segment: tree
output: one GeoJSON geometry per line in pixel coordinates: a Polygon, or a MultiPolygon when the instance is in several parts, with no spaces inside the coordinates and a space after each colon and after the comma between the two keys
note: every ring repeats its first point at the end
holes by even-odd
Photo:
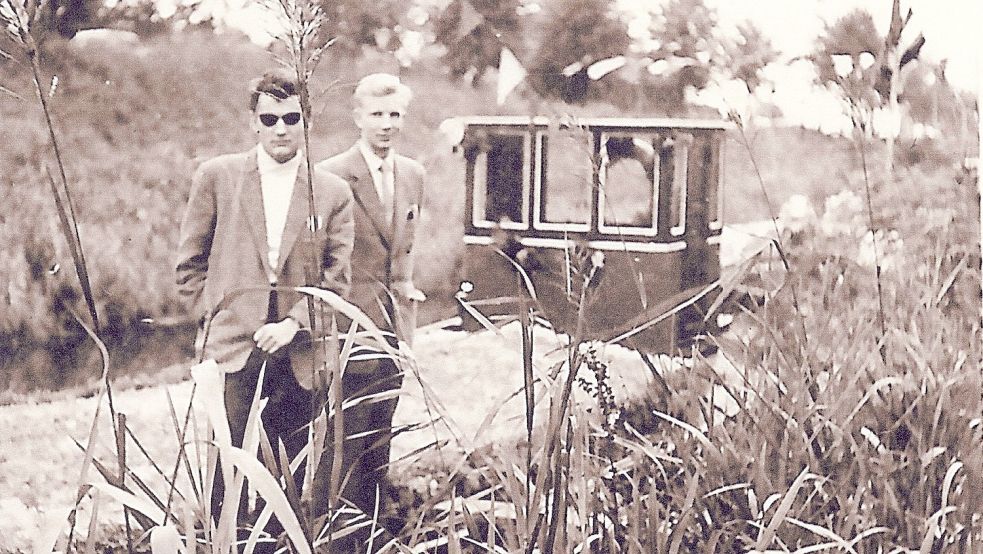
{"type": "Polygon", "coordinates": [[[364,46],[394,49],[398,47],[398,35],[392,32],[398,26],[408,10],[407,4],[398,0],[380,0],[373,2],[364,2],[360,0],[324,0],[321,5],[327,18],[323,30],[328,36],[335,39],[332,49],[355,54],[364,46]]]}
{"type": "Polygon", "coordinates": [[[98,14],[102,4],[102,0],[49,0],[38,5],[37,17],[32,27],[32,33],[39,42],[43,42],[47,36],[54,34],[71,39],[79,30],[98,27],[98,14]]]}
{"type": "Polygon", "coordinates": [[[738,25],[739,39],[725,47],[725,52],[727,60],[724,64],[730,71],[732,76],[746,83],[749,91],[754,91],[761,83],[761,70],[778,58],[778,52],[757,27],[750,22],[746,21],[738,25]]]}
{"type": "Polygon", "coordinates": [[[630,42],[625,24],[617,18],[607,0],[558,0],[545,8],[542,18],[546,22],[540,34],[541,41],[531,64],[529,78],[534,88],[544,95],[559,98],[568,103],[583,102],[590,97],[596,98],[604,96],[605,85],[611,86],[609,81],[591,90],[591,81],[587,74],[587,68],[594,62],[626,53],[630,42]]]}
{"type": "Polygon", "coordinates": [[[840,79],[834,63],[834,56],[848,56],[852,61],[852,68],[861,67],[861,56],[865,54],[875,56],[881,53],[885,39],[878,33],[871,13],[858,7],[826,27],[825,32],[818,38],[817,47],[813,55],[813,61],[816,67],[818,78],[821,83],[837,83],[840,79]]]}
{"type": "MultiPolygon", "coordinates": [[[[920,35],[906,46],[901,43],[902,33],[913,15],[910,8],[904,18],[901,14],[900,0],[894,0],[889,30],[886,37],[881,37],[877,31],[871,15],[864,10],[854,10],[835,22],[818,41],[817,49],[813,56],[820,82],[841,89],[855,111],[855,116],[883,107],[900,119],[903,107],[899,102],[902,92],[903,83],[902,70],[916,60],[925,42],[924,36],[920,35]],[[837,72],[837,57],[844,60],[837,72]]],[[[893,168],[895,135],[888,131],[886,139],[887,152],[884,171],[886,175],[891,175],[893,168]]]]}

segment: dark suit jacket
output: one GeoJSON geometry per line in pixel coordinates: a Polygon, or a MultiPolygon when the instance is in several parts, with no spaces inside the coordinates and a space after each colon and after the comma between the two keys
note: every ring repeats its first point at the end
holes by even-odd
{"type": "Polygon", "coordinates": [[[352,259],[353,276],[350,300],[366,313],[380,328],[392,330],[404,325],[403,333],[411,332],[414,323],[411,319],[400,322],[399,318],[407,317],[414,312],[403,292],[413,289],[413,249],[423,196],[425,173],[422,165],[410,158],[396,154],[394,168],[394,216],[391,224],[386,220],[370,171],[357,144],[346,151],[320,162],[316,167],[339,176],[348,182],[354,195],[355,243],[352,259]],[[393,298],[396,302],[396,316],[391,312],[393,298]],[[380,309],[380,303],[389,309],[389,314],[380,309]]]}
{"type": "MultiPolygon", "coordinates": [[[[240,371],[255,344],[251,336],[266,322],[268,309],[269,267],[266,228],[256,147],[246,152],[221,156],[203,163],[194,174],[189,201],[182,221],[176,268],[176,278],[180,295],[186,300],[194,317],[204,318],[226,298],[227,305],[215,314],[208,331],[207,344],[203,344],[204,329],[200,328],[196,344],[197,351],[213,359],[226,371],[240,371]],[[268,289],[234,296],[235,292],[248,286],[268,289]]],[[[279,267],[274,269],[278,286],[289,287],[314,285],[346,297],[350,288],[354,226],[351,191],[344,181],[324,171],[315,171],[313,187],[316,218],[309,225],[307,172],[302,164],[293,191],[279,253],[279,267]],[[315,283],[307,283],[306,269],[313,256],[316,260],[315,283]]],[[[277,320],[291,316],[309,332],[311,325],[306,298],[294,291],[280,291],[277,320]]],[[[309,340],[296,340],[288,349],[295,375],[305,388],[311,388],[312,355],[309,340]]],[[[316,326],[318,338],[323,337],[327,326],[319,319],[316,326]]],[[[317,357],[314,367],[323,367],[323,358],[317,357]]]]}

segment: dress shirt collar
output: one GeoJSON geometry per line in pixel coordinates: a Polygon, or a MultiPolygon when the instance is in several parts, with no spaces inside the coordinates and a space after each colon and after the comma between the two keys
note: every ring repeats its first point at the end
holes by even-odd
{"type": "Polygon", "coordinates": [[[395,166],[393,164],[395,156],[393,149],[390,149],[385,159],[377,155],[368,144],[361,140],[359,140],[357,144],[360,151],[367,164],[374,174],[380,172],[384,162],[388,162],[391,168],[395,166]]]}

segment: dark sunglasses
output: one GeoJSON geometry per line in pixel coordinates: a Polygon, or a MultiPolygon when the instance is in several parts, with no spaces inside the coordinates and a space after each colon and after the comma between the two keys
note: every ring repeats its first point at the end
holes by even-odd
{"type": "Polygon", "coordinates": [[[259,118],[262,124],[267,127],[273,127],[277,124],[278,120],[282,118],[285,124],[289,126],[297,124],[301,119],[301,114],[298,112],[290,112],[280,116],[267,113],[259,114],[259,118]]]}

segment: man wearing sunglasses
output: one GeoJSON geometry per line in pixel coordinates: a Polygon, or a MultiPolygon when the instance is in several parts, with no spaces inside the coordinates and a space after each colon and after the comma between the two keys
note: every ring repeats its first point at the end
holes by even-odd
{"type": "MultiPolygon", "coordinates": [[[[201,322],[195,348],[204,359],[214,359],[225,374],[224,399],[233,445],[241,447],[251,403],[258,387],[268,400],[261,418],[274,453],[281,442],[292,460],[307,442],[307,425],[318,408],[312,389],[325,383],[324,343],[315,339],[327,337],[330,326],[321,306],[316,306],[312,322],[306,298],[290,287],[316,286],[346,297],[349,291],[354,227],[351,192],[346,182],[325,171],[315,170],[310,188],[303,153],[303,118],[296,83],[288,73],[268,72],[251,83],[249,122],[258,144],[246,152],[219,156],[203,163],[194,174],[188,205],[182,220],[176,274],[180,292],[201,322]]],[[[212,497],[212,514],[217,521],[223,505],[224,484],[218,471],[212,497]]],[[[240,523],[247,512],[245,494],[237,508],[240,523]]],[[[266,529],[275,534],[281,530],[275,523],[266,529]]],[[[302,475],[295,475],[298,492],[303,482],[302,475]]]]}
{"type": "MultiPolygon", "coordinates": [[[[413,249],[424,189],[424,169],[420,163],[395,151],[396,141],[403,126],[412,92],[396,75],[377,73],[361,78],[353,93],[353,118],[360,137],[351,148],[318,164],[318,168],[332,172],[348,182],[354,195],[355,245],[352,260],[353,275],[351,301],[370,317],[379,328],[390,333],[393,347],[400,341],[409,343],[412,335],[416,302],[425,298],[413,285],[413,249]]],[[[389,491],[387,478],[393,417],[398,398],[392,397],[379,401],[357,404],[345,411],[345,435],[361,437],[345,443],[342,473],[352,473],[342,495],[371,516],[375,508],[377,489],[384,510],[389,491]]],[[[349,361],[343,381],[346,397],[358,397],[400,390],[403,375],[396,362],[389,355],[367,352],[369,359],[349,361]]],[[[330,462],[319,465],[319,474],[330,472],[330,462]]]]}

